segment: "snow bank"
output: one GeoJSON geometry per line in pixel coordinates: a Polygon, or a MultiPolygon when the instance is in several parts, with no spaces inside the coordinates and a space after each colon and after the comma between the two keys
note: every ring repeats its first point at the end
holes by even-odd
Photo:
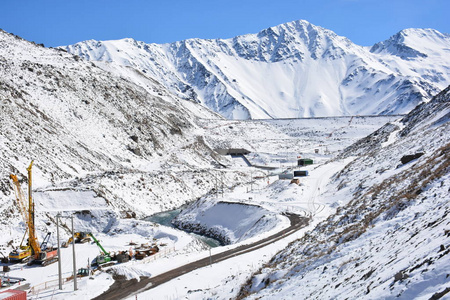
{"type": "Polygon", "coordinates": [[[182,213],[173,221],[175,225],[181,228],[215,238],[219,240],[224,244],[233,244],[271,230],[276,227],[279,221],[276,214],[258,206],[238,203],[224,202],[218,202],[212,205],[195,205],[187,211],[182,213]]]}

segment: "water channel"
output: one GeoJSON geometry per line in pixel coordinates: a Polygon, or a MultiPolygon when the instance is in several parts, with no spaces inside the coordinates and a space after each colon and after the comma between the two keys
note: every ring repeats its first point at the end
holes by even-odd
{"type": "MultiPolygon", "coordinates": [[[[168,211],[160,212],[145,218],[144,220],[160,224],[161,225],[170,227],[175,228],[179,230],[183,230],[174,226],[171,222],[175,217],[179,215],[182,210],[182,208],[178,208],[178,209],[168,211]]],[[[202,241],[212,248],[221,246],[220,242],[218,240],[205,236],[186,231],[184,231],[191,235],[195,238],[202,241]]]]}

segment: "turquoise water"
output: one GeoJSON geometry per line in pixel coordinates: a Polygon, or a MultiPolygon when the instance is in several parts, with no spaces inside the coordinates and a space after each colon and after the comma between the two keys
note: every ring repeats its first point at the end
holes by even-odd
{"type": "Polygon", "coordinates": [[[181,210],[181,207],[180,209],[170,210],[172,211],[167,211],[155,214],[144,219],[147,221],[149,221],[173,228],[174,227],[171,222],[174,218],[180,214],[181,210]]]}
{"type": "MultiPolygon", "coordinates": [[[[182,209],[181,208],[177,209],[158,213],[145,218],[144,220],[160,224],[161,225],[170,227],[175,228],[171,222],[175,217],[179,215],[182,209]]],[[[193,233],[189,232],[187,232],[196,238],[202,241],[212,248],[221,246],[220,242],[218,240],[208,237],[193,233]]],[[[182,229],[176,228],[180,230],[182,229]]]]}
{"type": "Polygon", "coordinates": [[[221,246],[220,242],[218,240],[208,237],[200,235],[193,233],[189,233],[198,239],[202,240],[205,243],[212,248],[218,247],[221,246]]]}

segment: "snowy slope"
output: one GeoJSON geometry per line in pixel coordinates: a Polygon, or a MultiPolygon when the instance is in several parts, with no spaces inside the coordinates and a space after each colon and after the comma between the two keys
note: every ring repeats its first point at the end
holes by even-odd
{"type": "Polygon", "coordinates": [[[348,148],[342,155],[361,155],[334,176],[322,199],[334,204],[336,212],[303,237],[275,256],[271,261],[251,278],[240,292],[239,298],[258,299],[276,299],[307,298],[331,299],[348,297],[352,299],[431,299],[438,299],[449,292],[448,267],[450,263],[450,237],[448,233],[449,221],[447,216],[450,210],[449,185],[449,141],[450,86],[428,103],[419,106],[394,126],[389,124],[377,131],[369,138],[348,148]],[[421,157],[404,164],[399,161],[403,156],[423,152],[421,157]]]}
{"type": "Polygon", "coordinates": [[[450,36],[431,29],[407,29],[370,48],[359,46],[331,31],[301,20],[272,27],[255,34],[250,34],[229,39],[204,40],[193,39],[167,44],[148,44],[130,39],[110,41],[97,41],[91,40],[64,47],[68,51],[90,61],[107,62],[99,65],[122,74],[124,69],[118,66],[131,67],[162,83],[169,91],[183,98],[199,102],[229,119],[249,119],[351,115],[391,114],[408,112],[418,104],[429,99],[450,83],[450,63],[449,58],[450,36]]]}
{"type": "Polygon", "coordinates": [[[317,166],[329,160],[339,151],[352,144],[355,140],[373,132],[387,122],[394,121],[401,116],[377,116],[342,117],[284,120],[254,120],[250,121],[208,120],[203,119],[199,122],[205,130],[205,141],[214,148],[244,148],[253,152],[245,156],[253,165],[272,167],[272,170],[265,170],[250,166],[240,158],[224,157],[226,169],[218,169],[210,174],[215,181],[217,194],[207,195],[183,208],[180,214],[172,223],[179,228],[213,237],[225,244],[235,244],[252,238],[262,233],[278,229],[283,225],[281,213],[288,211],[303,215],[313,213],[314,208],[304,199],[309,197],[309,190],[321,185],[316,180],[321,182],[327,173],[323,174],[316,170],[317,166]],[[301,187],[289,187],[289,182],[278,182],[278,173],[297,165],[297,155],[314,159],[315,165],[308,169],[315,169],[310,177],[303,179],[301,187]],[[232,185],[222,182],[224,177],[230,178],[233,173],[242,175],[232,180],[232,185]]]}
{"type": "MultiPolygon", "coordinates": [[[[197,125],[197,117],[212,119],[220,117],[199,105],[176,98],[157,82],[147,80],[145,88],[99,68],[62,50],[45,48],[0,30],[0,223],[1,227],[0,250],[4,256],[20,244],[27,227],[21,217],[8,174],[17,174],[26,196],[27,190],[27,167],[33,159],[33,197],[35,204],[35,221],[38,240],[41,241],[47,232],[52,233],[50,244],[56,247],[56,214],[61,213],[63,217],[74,216],[74,230],[93,232],[108,251],[128,250],[130,240],[139,243],[153,243],[155,239],[177,250],[176,254],[197,253],[206,246],[184,232],[159,226],[139,219],[153,213],[178,207],[209,192],[214,185],[208,171],[221,162],[221,158],[202,140],[203,129],[197,125]]],[[[57,265],[50,265],[44,269],[21,265],[11,265],[11,276],[25,277],[30,285],[43,289],[42,283],[57,279],[57,265]]],[[[77,252],[79,267],[98,254],[97,245],[82,245],[77,252]]],[[[63,276],[70,276],[71,265],[70,250],[63,249],[63,276]]],[[[60,239],[67,241],[71,221],[64,219],[60,239]]],[[[147,270],[137,274],[131,267],[127,272],[136,276],[152,274],[147,270]]],[[[95,292],[90,291],[89,297],[103,290],[97,281],[95,292]]],[[[143,75],[128,69],[129,74],[139,78],[143,75]]],[[[112,282],[109,277],[104,283],[105,288],[112,282]]]]}
{"type": "Polygon", "coordinates": [[[164,210],[175,208],[208,192],[214,186],[207,171],[221,160],[202,139],[202,130],[196,123],[198,117],[214,118],[218,116],[198,105],[175,98],[156,82],[148,82],[149,86],[145,89],[125,80],[61,50],[44,48],[7,33],[0,31],[0,206],[0,223],[3,227],[0,245],[22,237],[24,229],[8,174],[17,174],[26,193],[26,167],[34,160],[33,181],[38,209],[36,215],[39,235],[46,235],[49,218],[54,223],[54,217],[61,209],[74,214],[83,221],[83,210],[93,210],[97,231],[107,232],[114,229],[114,221],[121,218],[140,217],[164,210]],[[100,210],[95,200],[91,206],[81,209],[79,204],[61,207],[57,205],[58,199],[72,199],[98,199],[100,210]],[[196,180],[204,180],[202,185],[195,185],[196,180]],[[54,208],[43,203],[49,202],[54,204],[54,208]]]}
{"type": "MultiPolygon", "coordinates": [[[[72,292],[67,284],[62,292],[52,286],[45,291],[39,290],[33,298],[74,299],[91,299],[109,287],[114,274],[139,280],[140,276],[152,276],[209,254],[205,247],[183,232],[139,220],[142,216],[176,207],[199,198],[206,204],[192,214],[192,219],[211,227],[218,223],[236,245],[216,248],[211,252],[217,253],[263,237],[287,225],[286,220],[275,215],[285,211],[314,216],[311,224],[316,225],[338,208],[338,213],[306,236],[302,242],[286,247],[296,237],[302,237],[306,229],[262,249],[186,275],[150,291],[141,291],[143,298],[226,299],[237,296],[238,288],[254,270],[266,263],[273,254],[285,248],[293,252],[280,254],[287,270],[309,255],[298,258],[298,251],[309,246],[327,249],[314,263],[321,266],[316,272],[323,272],[322,263],[328,264],[326,270],[335,270],[333,263],[338,263],[356,273],[355,278],[376,276],[387,280],[370,286],[376,298],[392,277],[397,278],[393,290],[399,293],[410,286],[443,290],[441,271],[448,265],[445,214],[448,187],[447,148],[438,149],[448,141],[448,91],[432,102],[419,106],[415,112],[398,121],[398,116],[322,118],[292,120],[226,121],[192,101],[181,101],[143,70],[107,63],[92,64],[60,50],[44,48],[0,31],[0,158],[0,222],[1,226],[0,251],[8,253],[12,245],[18,246],[25,229],[15,203],[8,175],[16,173],[26,188],[26,166],[35,158],[33,184],[39,240],[48,231],[55,233],[55,215],[59,212],[66,216],[74,214],[76,230],[94,231],[108,250],[129,249],[129,242],[150,242],[155,238],[176,249],[153,260],[116,265],[107,272],[80,281],[80,291],[72,292]],[[286,169],[295,164],[297,155],[314,158],[315,165],[309,166],[310,175],[298,185],[278,180],[267,171],[236,163],[231,158],[218,155],[213,148],[244,147],[254,152],[247,158],[253,163],[286,169]],[[389,270],[377,264],[392,254],[378,246],[383,240],[399,258],[394,262],[386,261],[389,270]],[[426,154],[417,160],[396,168],[402,156],[422,151],[426,154]],[[378,128],[386,122],[390,123],[360,142],[348,148],[335,160],[335,153],[378,128]],[[352,246],[364,250],[355,264],[345,263],[355,257],[352,246]],[[414,244],[403,256],[398,242],[414,244]],[[209,194],[217,190],[219,175],[224,197],[209,194]],[[374,231],[366,232],[362,221],[371,220],[374,231]],[[419,261],[410,268],[406,266],[411,256],[419,261]],[[341,252],[328,252],[333,241],[341,252]],[[267,222],[257,222],[266,215],[270,216],[267,222]],[[434,270],[434,261],[444,262],[434,270]],[[348,165],[355,155],[363,156],[348,165]],[[410,226],[398,227],[398,220],[410,226]],[[428,277],[422,281],[418,272],[428,277]],[[222,212],[233,216],[227,219],[222,212]],[[368,239],[357,239],[366,234],[368,239]],[[370,272],[375,263],[377,270],[370,272]]],[[[299,286],[306,292],[315,293],[317,273],[312,273],[311,283],[292,275],[292,285],[283,285],[280,290],[260,290],[258,279],[268,283],[284,271],[272,275],[273,268],[267,268],[249,289],[260,292],[255,296],[291,298],[299,286]]],[[[32,286],[42,289],[46,280],[54,282],[57,275],[56,264],[42,268],[12,265],[11,276],[25,277],[32,286]]],[[[81,266],[98,252],[95,245],[84,244],[78,247],[77,258],[81,266]]],[[[338,293],[351,290],[357,299],[366,289],[359,280],[350,285],[343,283],[336,287],[338,293]]],[[[63,249],[63,273],[71,275],[70,249],[63,249]]],[[[321,289],[323,298],[332,295],[331,286],[321,289]]],[[[328,284],[333,281],[334,272],[324,272],[328,284]]],[[[406,298],[420,294],[409,288],[404,294],[406,298]]],[[[67,239],[69,224],[64,220],[63,239],[67,239]]],[[[311,259],[299,262],[309,264],[311,259]]]]}

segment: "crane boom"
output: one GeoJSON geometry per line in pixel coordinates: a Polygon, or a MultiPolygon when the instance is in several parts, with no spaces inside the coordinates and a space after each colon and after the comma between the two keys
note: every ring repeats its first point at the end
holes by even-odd
{"type": "Polygon", "coordinates": [[[13,183],[14,190],[16,195],[16,200],[19,207],[20,212],[22,216],[23,220],[27,226],[27,231],[28,229],[29,217],[27,212],[28,212],[27,206],[25,200],[24,194],[19,181],[16,175],[10,173],[10,177],[13,183]]]}
{"type": "Polygon", "coordinates": [[[93,239],[96,244],[100,249],[102,253],[102,254],[107,255],[109,255],[109,253],[104,249],[100,243],[94,236],[92,233],[89,233],[89,234],[93,239]]]}
{"type": "Polygon", "coordinates": [[[41,249],[37,240],[35,228],[35,208],[34,203],[32,197],[32,168],[34,161],[32,160],[28,168],[27,167],[28,175],[28,188],[29,220],[29,224],[28,228],[29,234],[29,242],[33,252],[33,254],[37,254],[41,252],[41,249]]]}
{"type": "Polygon", "coordinates": [[[15,192],[17,204],[18,206],[24,222],[26,225],[26,230],[19,248],[16,249],[9,253],[9,260],[14,262],[15,261],[21,261],[29,259],[32,253],[29,243],[23,246],[23,242],[28,232],[29,224],[30,223],[27,205],[24,194],[19,181],[16,175],[10,173],[10,177],[13,183],[13,188],[15,192]]]}
{"type": "Polygon", "coordinates": [[[99,247],[101,254],[96,257],[93,264],[95,264],[99,266],[107,263],[111,263],[112,257],[111,259],[110,253],[105,250],[100,243],[91,232],[89,234],[97,245],[99,247]]]}

